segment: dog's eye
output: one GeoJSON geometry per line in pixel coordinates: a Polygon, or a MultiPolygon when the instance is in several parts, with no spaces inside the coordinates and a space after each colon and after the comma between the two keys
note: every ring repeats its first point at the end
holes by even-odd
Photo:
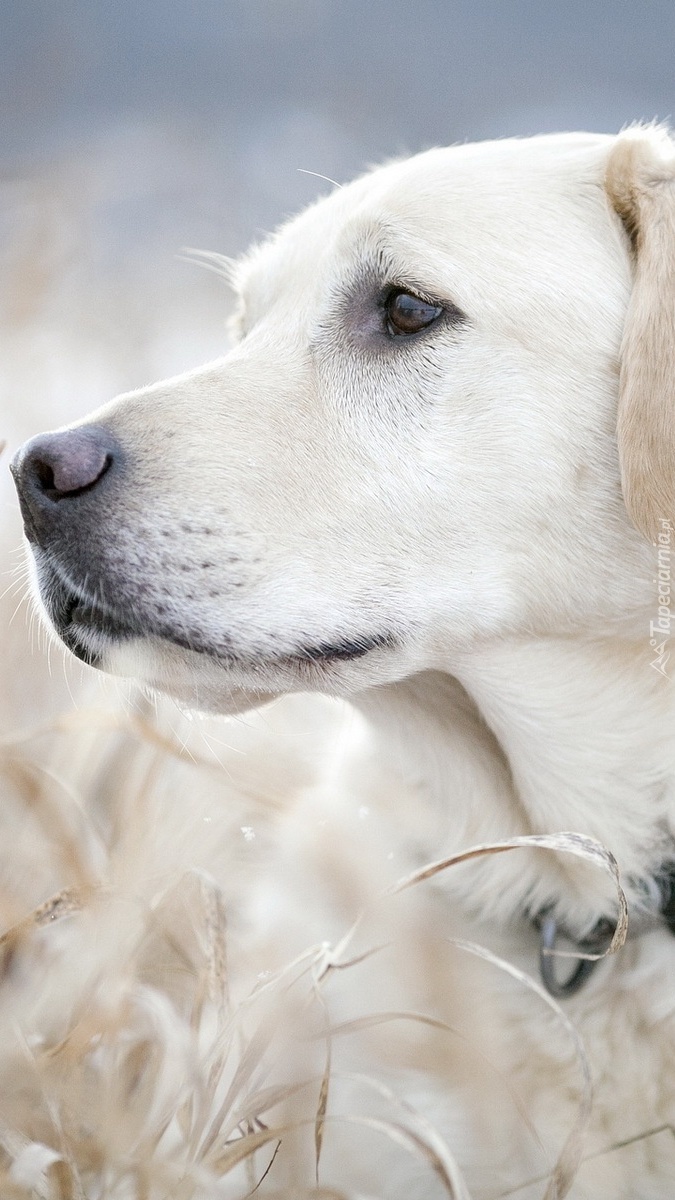
{"type": "Polygon", "coordinates": [[[387,298],[384,306],[386,318],[387,330],[393,336],[403,336],[417,333],[431,324],[440,316],[443,310],[440,306],[434,305],[409,292],[395,289],[387,298]]]}

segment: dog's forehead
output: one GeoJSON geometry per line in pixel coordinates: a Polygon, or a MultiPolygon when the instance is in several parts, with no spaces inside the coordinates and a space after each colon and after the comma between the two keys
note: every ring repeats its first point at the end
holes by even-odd
{"type": "Polygon", "coordinates": [[[550,238],[565,237],[565,225],[593,233],[588,210],[595,206],[597,221],[606,154],[613,140],[609,135],[573,134],[466,144],[433,150],[379,167],[314,203],[250,252],[239,266],[235,284],[253,310],[270,306],[277,296],[300,284],[305,298],[331,277],[336,261],[343,265],[366,248],[391,239],[431,262],[439,250],[472,260],[491,250],[504,249],[507,239],[521,236],[550,245],[550,238]]]}

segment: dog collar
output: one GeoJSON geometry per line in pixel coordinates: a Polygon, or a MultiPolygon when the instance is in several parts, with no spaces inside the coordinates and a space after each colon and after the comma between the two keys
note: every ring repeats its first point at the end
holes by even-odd
{"type": "MultiPolygon", "coordinates": [[[[539,965],[541,979],[549,994],[558,999],[564,999],[577,993],[584,985],[597,967],[600,958],[585,955],[602,956],[609,946],[614,932],[615,922],[607,917],[601,917],[588,935],[582,939],[571,937],[560,925],[549,908],[534,916],[533,922],[538,930],[540,938],[539,965]],[[573,965],[566,976],[561,979],[557,972],[556,944],[561,937],[579,951],[579,957],[565,958],[573,965]]],[[[664,924],[675,936],[675,860],[663,865],[654,880],[661,898],[658,913],[652,918],[640,923],[633,936],[664,924]]]]}

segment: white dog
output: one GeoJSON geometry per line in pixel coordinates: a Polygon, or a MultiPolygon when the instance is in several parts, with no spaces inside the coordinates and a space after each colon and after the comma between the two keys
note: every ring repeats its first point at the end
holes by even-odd
{"type": "MultiPolygon", "coordinates": [[[[575,978],[564,1005],[587,1043],[597,1090],[590,1139],[573,1196],[665,1200],[675,1195],[675,1137],[662,1129],[675,1122],[675,939],[661,913],[670,900],[669,864],[675,861],[675,707],[669,673],[671,539],[675,520],[675,148],[664,130],[649,127],[610,136],[566,135],[442,148],[376,170],[315,204],[231,269],[240,300],[234,349],[202,369],[120,398],[80,424],[31,440],[16,457],[14,471],[44,607],[65,644],[88,663],[138,679],[196,709],[232,714],[300,690],[347,698],[366,715],[380,758],[447,815],[447,841],[425,849],[431,858],[472,844],[571,829],[599,840],[617,857],[633,920],[625,950],[575,978]]],[[[596,950],[617,915],[612,878],[571,856],[526,849],[477,862],[446,878],[458,907],[476,921],[479,935],[536,975],[540,926],[596,950]]],[[[498,1040],[501,1060],[548,1145],[558,1148],[575,1117],[568,1051],[548,1027],[533,1029],[533,999],[506,985],[498,1040]]],[[[467,1138],[459,1156],[485,1197],[527,1178],[533,1148],[484,1097],[467,1116],[467,1138]]],[[[547,967],[546,984],[566,994],[547,967]]]]}

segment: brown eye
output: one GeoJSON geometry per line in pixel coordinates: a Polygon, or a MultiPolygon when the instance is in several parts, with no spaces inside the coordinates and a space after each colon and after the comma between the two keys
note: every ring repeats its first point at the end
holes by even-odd
{"type": "Polygon", "coordinates": [[[430,325],[440,316],[443,310],[440,306],[431,304],[412,294],[404,291],[395,291],[386,299],[385,308],[388,332],[394,336],[410,335],[418,332],[430,325]]]}

